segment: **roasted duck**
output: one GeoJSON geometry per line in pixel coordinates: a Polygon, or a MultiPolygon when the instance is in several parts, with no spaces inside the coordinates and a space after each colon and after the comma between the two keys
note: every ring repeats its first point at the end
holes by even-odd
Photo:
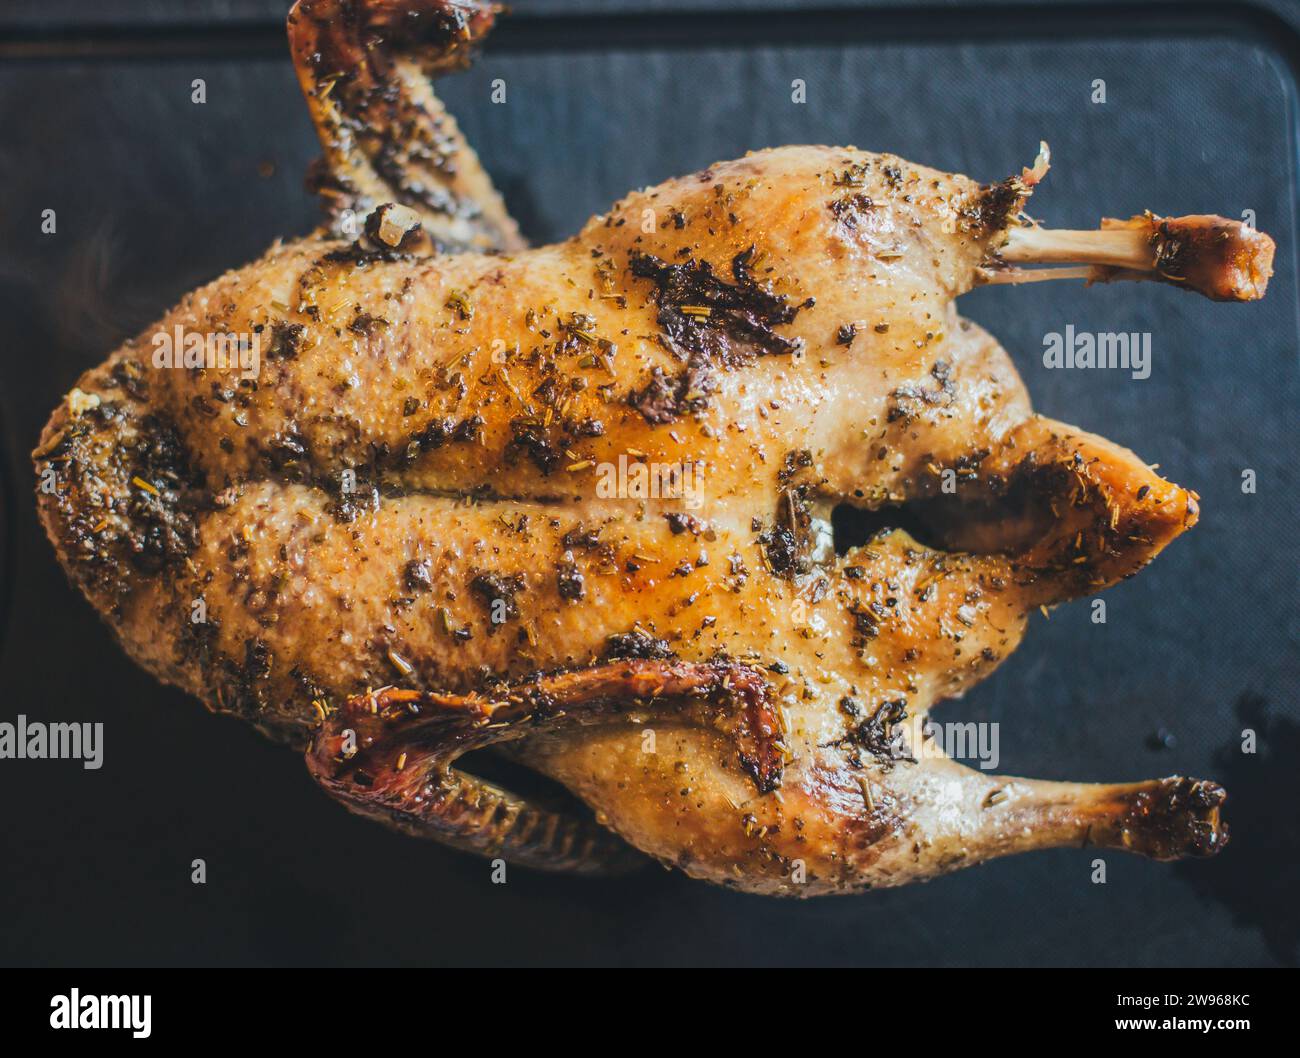
{"type": "Polygon", "coordinates": [[[1262,296],[1274,251],[1268,237],[1222,217],[1137,217],[1083,233],[1042,230],[1022,212],[1049,159],[991,186],[850,147],[767,149],[628,196],[564,243],[528,250],[472,151],[430,90],[429,77],[460,66],[494,20],[493,6],[466,0],[300,0],[288,18],[293,57],[326,152],[311,180],[327,206],[328,224],[189,295],[160,322],[84,375],[50,420],[35,452],[40,514],[64,567],[136,660],[160,678],[305,750],[310,775],[348,808],[413,834],[540,868],[600,872],[656,859],[697,877],[764,894],[810,895],[908,883],[1015,851],[1089,844],[1166,859],[1215,853],[1226,841],[1219,785],[1180,777],[1107,786],[990,776],[944,757],[918,727],[934,704],[985,678],[1019,643],[1029,614],[1132,576],[1197,519],[1197,499],[1112,442],[1035,414],[1010,359],[994,338],[958,314],[953,299],[978,284],[1066,277],[1157,279],[1229,301],[1262,296]],[[466,752],[487,749],[567,787],[574,804],[510,791],[455,765],[466,752]],[[828,518],[843,503],[907,524],[837,555],[828,518]]]}

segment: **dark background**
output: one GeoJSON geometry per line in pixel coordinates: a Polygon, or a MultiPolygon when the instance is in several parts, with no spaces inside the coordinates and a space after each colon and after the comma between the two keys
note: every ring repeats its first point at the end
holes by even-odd
{"type": "Polygon", "coordinates": [[[1300,934],[1300,718],[1296,556],[1297,474],[1296,77],[1300,40],[1294,8],[1174,5],[835,4],[816,11],[779,2],[520,0],[475,68],[439,86],[533,241],[564,237],[624,192],[762,146],[804,142],[851,144],[994,180],[1030,162],[1041,137],[1052,143],[1054,168],[1030,210],[1049,226],[1090,227],[1104,214],[1252,211],[1280,248],[1266,302],[1221,306],[1156,285],[994,287],[965,297],[962,308],[1004,340],[1041,410],[1129,445],[1202,497],[1203,521],[1141,576],[1108,592],[1109,623],[1092,625],[1086,600],[1056,610],[994,676],[938,718],[1000,721],[1002,771],[1051,778],[1112,781],[1183,772],[1227,785],[1234,843],[1215,861],[1166,866],[1110,852],[1107,885],[1090,884],[1092,852],[1061,850],[1000,861],[907,889],[801,903],[736,895],[653,868],[627,881],[579,881],[512,870],[507,886],[489,885],[487,865],[349,817],[313,787],[299,758],[136,671],[64,578],[34,519],[29,452],[48,413],[80,373],[202,281],[258,256],[273,238],[308,232],[317,214],[300,181],[317,147],[287,58],[281,0],[170,2],[10,0],[0,15],[0,452],[1,457],[0,718],[105,722],[105,767],[90,773],[71,761],[0,761],[0,961],[11,964],[623,964],[1266,965],[1295,962],[1300,934]],[[1153,376],[1042,369],[1043,335],[1075,328],[1152,332],[1153,376]],[[1243,726],[1260,732],[1260,753],[1238,752],[1243,726]],[[208,885],[189,883],[192,858],[208,861],[208,885]],[[489,104],[490,81],[507,80],[508,104],[489,104]],[[57,209],[58,235],[39,233],[44,208],[57,209]],[[190,103],[193,78],[207,79],[207,105],[190,103]],[[789,101],[794,77],[807,81],[807,105],[789,101]],[[1258,494],[1242,495],[1242,469],[1257,471],[1258,494]],[[1090,102],[1095,78],[1106,80],[1107,103],[1090,102]]]}

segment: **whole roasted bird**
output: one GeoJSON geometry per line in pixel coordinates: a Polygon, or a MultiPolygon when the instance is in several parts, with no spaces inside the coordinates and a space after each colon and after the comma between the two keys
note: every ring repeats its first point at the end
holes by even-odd
{"type": "Polygon", "coordinates": [[[1015,851],[1088,843],[1165,859],[1215,853],[1226,840],[1219,785],[1177,777],[1115,786],[996,777],[958,765],[926,740],[930,707],[985,677],[1018,645],[1029,613],[1130,577],[1197,519],[1197,499],[1112,442],[1034,414],[1010,358],[990,335],[957,314],[953,298],[978,284],[1066,276],[1161,279],[1224,300],[1260,297],[1271,270],[1269,238],[1221,217],[1137,217],[1090,232],[1046,232],[1020,212],[1048,160],[992,186],[851,148],[795,147],[761,151],[628,196],[565,243],[528,250],[475,157],[429,88],[428,77],[459,66],[493,21],[493,6],[466,0],[300,0],[288,19],[294,60],[326,152],[312,179],[328,207],[329,226],[191,294],[162,321],[85,375],[48,423],[35,454],[41,517],[65,567],[135,659],[160,678],[307,750],[310,774],[350,809],[445,843],[539,867],[595,872],[653,857],[698,877],[756,892],[802,895],[902,884],[1015,851]],[[488,746],[559,782],[592,810],[510,792],[453,766],[459,756],[488,746]],[[829,545],[828,516],[840,504],[905,516],[926,532],[884,531],[840,556],[829,545]]]}

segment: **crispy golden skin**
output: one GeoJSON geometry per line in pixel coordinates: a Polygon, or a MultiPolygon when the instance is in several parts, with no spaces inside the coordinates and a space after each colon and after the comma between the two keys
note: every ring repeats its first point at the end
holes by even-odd
{"type": "MultiPolygon", "coordinates": [[[[41,517],[66,569],[141,664],[220,710],[240,713],[272,735],[306,745],[313,774],[349,807],[453,844],[555,868],[586,870],[627,863],[626,843],[697,876],[755,891],[804,895],[903,883],[1020,849],[1089,842],[1165,857],[1215,851],[1224,841],[1217,786],[1177,779],[1119,787],[1037,782],[972,772],[921,743],[929,707],[982,679],[1018,644],[1029,612],[1130,577],[1196,519],[1196,495],[1158,478],[1133,452],[1034,413],[1006,352],[953,308],[1003,244],[1036,176],[987,185],[852,148],[792,147],[760,152],[630,195],[566,242],[527,251],[454,126],[438,125],[458,163],[437,195],[426,156],[357,141],[355,121],[375,122],[376,93],[446,118],[411,87],[413,66],[439,71],[442,60],[366,60],[364,77],[338,81],[347,46],[331,3],[300,3],[290,21],[299,68],[337,180],[321,183],[335,218],[390,196],[405,205],[395,238],[375,220],[355,239],[324,234],[287,245],[191,294],[164,319],[86,374],[49,422],[34,458],[58,486],[39,495],[41,517]],[[583,798],[603,827],[502,791],[451,768],[460,752],[495,744],[583,798]],[[156,367],[158,334],[255,335],[261,355],[255,379],[223,367],[156,367]],[[904,505],[929,528],[928,546],[896,530],[838,557],[825,546],[829,512],[842,502],[877,511],[904,505]]],[[[473,4],[361,3],[383,28],[403,6],[422,13],[424,27],[391,47],[426,49],[481,32],[491,13],[473,4]]]]}

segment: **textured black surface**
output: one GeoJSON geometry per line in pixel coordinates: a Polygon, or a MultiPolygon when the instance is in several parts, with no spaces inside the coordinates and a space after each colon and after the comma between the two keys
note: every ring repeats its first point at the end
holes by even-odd
{"type": "MultiPolygon", "coordinates": [[[[1187,14],[1162,4],[1132,23],[1072,7],[1048,41],[1021,20],[960,4],[965,17],[905,22],[907,4],[811,22],[822,40],[793,43],[780,16],[746,16],[739,45],[722,17],[679,13],[666,37],[635,37],[613,20],[561,24],[594,36],[566,41],[552,30],[535,53],[519,34],[441,89],[534,241],[564,236],[627,190],[762,146],[798,142],[850,143],[993,180],[1031,160],[1040,137],[1051,141],[1055,165],[1031,211],[1052,226],[1092,226],[1102,214],[1251,211],[1279,241],[1277,274],[1264,304],[1222,307],[1152,284],[1092,288],[1069,283],[978,291],[962,304],[1012,351],[1039,409],[1131,446],[1202,496],[1203,521],[1140,577],[1107,593],[1109,623],[1095,626],[1083,601],[1036,621],[1018,654],[941,719],[999,720],[1003,770],[1049,778],[1122,779],[1180,772],[1224,780],[1237,839],[1217,861],[1170,867],[1109,853],[1107,885],[1090,883],[1092,853],[1064,850],[1005,860],[918,887],[808,904],[731,895],[659,870],[614,883],[512,873],[506,886],[490,885],[486,865],[349,818],[313,788],[299,759],[137,672],[62,576],[32,514],[29,451],[48,412],[79,374],[195,284],[258,255],[273,238],[307,232],[316,212],[299,185],[316,145],[267,0],[219,4],[14,4],[0,20],[1,331],[6,553],[0,716],[105,722],[106,766],[93,773],[71,762],[0,761],[0,961],[7,963],[401,963],[1256,964],[1295,960],[1297,931],[1300,641],[1294,544],[1300,493],[1297,470],[1296,91],[1292,36],[1226,9],[1187,14]],[[1065,328],[1152,332],[1152,377],[1043,369],[1043,335],[1065,328]],[[59,58],[58,25],[82,45],[111,44],[112,55],[59,58]],[[1236,751],[1243,725],[1262,733],[1259,755],[1236,751]],[[158,26],[185,42],[183,58],[158,47],[158,26]],[[1173,749],[1152,750],[1148,736],[1163,726],[1178,738],[1173,749]],[[189,884],[192,858],[208,860],[208,885],[189,884]],[[44,208],[57,209],[58,235],[39,234],[44,208]],[[489,104],[489,83],[506,79],[508,104],[489,104]],[[190,103],[192,78],[207,79],[207,105],[190,103]],[[790,102],[791,79],[807,82],[808,103],[790,102]],[[1257,471],[1258,493],[1241,493],[1242,469],[1257,471]],[[1089,101],[1096,78],[1106,80],[1107,103],[1089,101]]],[[[570,9],[618,14],[614,3],[521,3],[521,16],[570,9]]]]}

